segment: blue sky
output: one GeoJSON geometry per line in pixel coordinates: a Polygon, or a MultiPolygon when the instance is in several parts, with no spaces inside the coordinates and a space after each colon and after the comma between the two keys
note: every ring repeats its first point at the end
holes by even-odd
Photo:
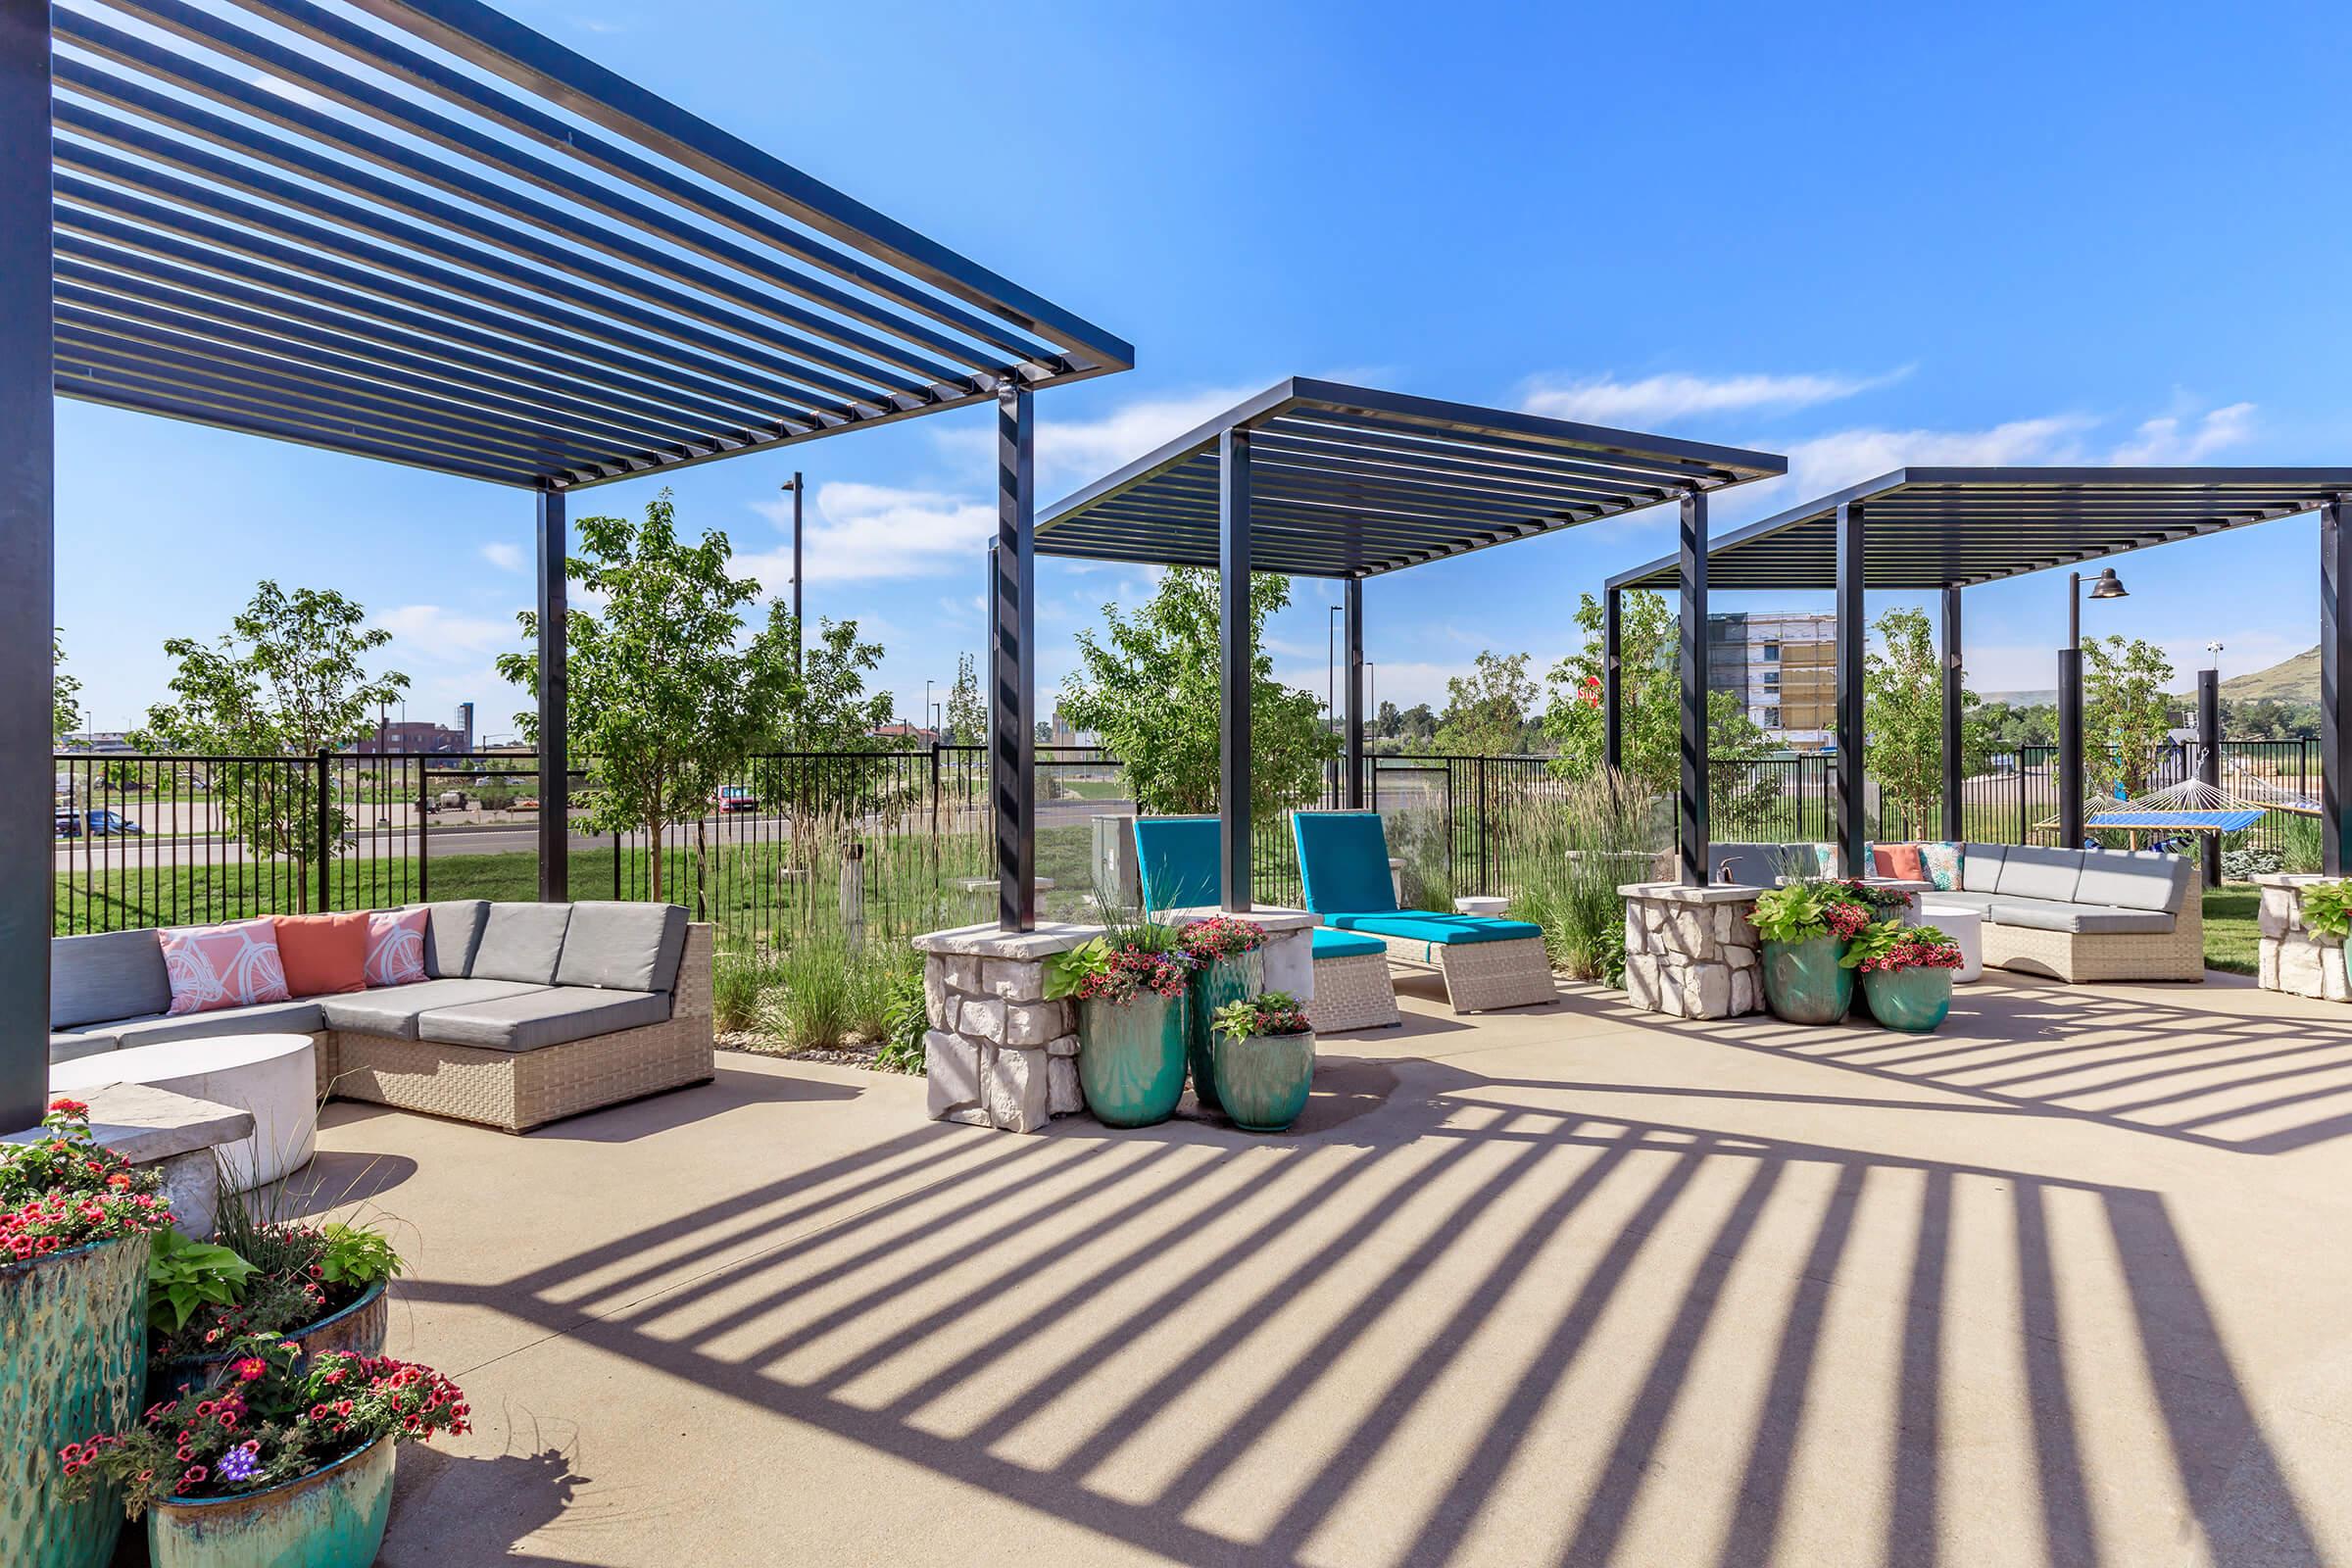
{"type": "MultiPolygon", "coordinates": [[[[1492,7],[1434,12],[1385,3],[791,7],[721,0],[508,0],[514,14],[1135,343],[1136,371],[1041,395],[1041,488],[1047,501],[1286,373],[1319,374],[1785,452],[1790,478],[1723,498],[1722,526],[1907,462],[2352,462],[2352,381],[2338,366],[2352,314],[2335,196],[2346,188],[2352,149],[2329,113],[2352,25],[2340,9],[1492,7]]],[[[490,670],[527,598],[527,494],[69,403],[59,414],[59,618],[96,726],[123,727],[163,693],[165,636],[218,634],[261,575],[354,594],[391,630],[418,717],[475,699],[493,735],[518,704],[490,670]]],[[[973,410],[672,476],[684,521],[725,531],[761,575],[784,586],[777,485],[799,463],[812,486],[809,613],[855,616],[890,650],[884,674],[908,715],[982,639],[980,547],[994,505],[990,416],[973,410]]],[[[1382,698],[1436,701],[1481,649],[1531,653],[1542,668],[1576,647],[1575,596],[1669,546],[1672,518],[1653,513],[1377,579],[1367,590],[1367,640],[1382,698]]],[[[2093,609],[2088,626],[2161,641],[2185,674],[2219,639],[2225,673],[2268,664],[2317,640],[2316,525],[2307,517],[2123,560],[2132,598],[2093,609]]],[[[2048,686],[2064,614],[2064,577],[2045,574],[1970,593],[1971,683],[1984,691],[2048,686]]],[[[1057,683],[1078,627],[1149,587],[1136,573],[1041,564],[1041,677],[1057,683]]],[[[1307,582],[1272,635],[1284,672],[1321,690],[1329,586],[1307,582]]],[[[632,480],[576,496],[574,512],[640,510],[655,484],[632,480]]],[[[1821,596],[1719,596],[1719,608],[1824,608],[1821,596]]]]}

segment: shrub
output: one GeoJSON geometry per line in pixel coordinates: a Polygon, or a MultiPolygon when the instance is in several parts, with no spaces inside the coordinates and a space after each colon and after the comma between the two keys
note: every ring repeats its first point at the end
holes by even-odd
{"type": "Polygon", "coordinates": [[[925,1036],[928,1026],[928,1005],[919,964],[894,975],[890,981],[885,1030],[874,1065],[884,1070],[919,1075],[925,1068],[925,1036]]]}

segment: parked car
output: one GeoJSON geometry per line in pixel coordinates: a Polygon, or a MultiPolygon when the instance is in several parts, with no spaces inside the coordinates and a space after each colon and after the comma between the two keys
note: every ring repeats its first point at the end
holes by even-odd
{"type": "Polygon", "coordinates": [[[141,836],[144,830],[138,823],[110,808],[90,808],[87,812],[88,829],[92,836],[141,836]]]}
{"type": "Polygon", "coordinates": [[[70,808],[59,808],[55,814],[54,836],[62,838],[79,838],[82,833],[80,818],[76,812],[70,808]]]}
{"type": "Polygon", "coordinates": [[[711,803],[720,813],[752,812],[758,809],[759,803],[757,797],[750,789],[740,786],[722,786],[715,791],[711,803]]]}

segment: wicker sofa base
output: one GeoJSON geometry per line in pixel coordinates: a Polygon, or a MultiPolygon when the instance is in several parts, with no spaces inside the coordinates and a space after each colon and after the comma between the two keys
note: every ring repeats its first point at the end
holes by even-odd
{"type": "Polygon", "coordinates": [[[1313,965],[1313,994],[1309,1007],[1311,1023],[1318,1035],[1399,1025],[1401,1020],[1388,967],[1388,957],[1382,953],[1317,959],[1313,965]]]}
{"type": "Polygon", "coordinates": [[[2200,881],[2192,877],[2172,933],[2079,934],[2001,924],[1986,919],[1981,929],[1984,964],[2078,983],[2147,981],[2202,982],[2206,976],[2200,881]]]}
{"type": "Polygon", "coordinates": [[[475,1122],[517,1134],[564,1117],[713,1078],[714,1054],[711,1019],[691,1016],[532,1051],[513,1052],[400,1039],[352,1031],[331,1031],[321,1037],[320,1070],[328,1095],[475,1122]]]}
{"type": "Polygon", "coordinates": [[[1442,945],[1368,931],[1385,945],[1390,959],[1425,971],[1435,968],[1445,979],[1449,1005],[1456,1013],[1543,1004],[1557,1000],[1557,991],[1543,941],[1539,938],[1442,945]]]}

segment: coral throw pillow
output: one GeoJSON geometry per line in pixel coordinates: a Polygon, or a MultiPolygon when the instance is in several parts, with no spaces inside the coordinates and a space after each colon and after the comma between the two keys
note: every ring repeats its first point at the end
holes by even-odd
{"type": "Polygon", "coordinates": [[[1874,868],[1880,877],[1917,881],[1927,881],[1919,846],[1911,844],[1874,847],[1872,853],[1874,868]]]}
{"type": "Polygon", "coordinates": [[[1962,847],[1956,843],[1924,844],[1919,847],[1925,874],[1937,891],[1949,892],[1959,889],[1962,863],[1962,847]]]}
{"type": "Polygon", "coordinates": [[[355,912],[274,917],[275,933],[287,991],[293,998],[358,992],[366,987],[365,968],[368,938],[368,912],[355,912]]]}
{"type": "Polygon", "coordinates": [[[170,1016],[289,1000],[273,920],[262,917],[215,926],[165,930],[159,933],[172,995],[170,1016]]]}
{"type": "Polygon", "coordinates": [[[399,986],[426,979],[423,947],[429,910],[418,907],[411,909],[368,913],[364,977],[368,987],[399,986]]]}

